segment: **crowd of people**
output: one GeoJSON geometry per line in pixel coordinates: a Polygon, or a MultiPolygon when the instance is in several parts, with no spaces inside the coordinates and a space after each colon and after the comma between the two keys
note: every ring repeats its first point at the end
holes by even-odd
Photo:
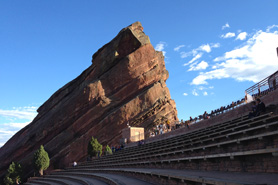
{"type": "MultiPolygon", "coordinates": [[[[243,98],[243,99],[233,102],[227,106],[223,106],[218,109],[213,110],[209,113],[205,110],[204,114],[197,117],[193,118],[190,116],[189,120],[183,121],[181,118],[181,121],[170,124],[169,120],[167,120],[167,122],[159,124],[151,129],[149,137],[154,137],[157,135],[163,134],[172,130],[173,130],[177,129],[181,127],[185,127],[190,128],[190,125],[202,120],[209,119],[216,116],[233,109],[245,103],[250,103],[248,102],[247,101],[247,97],[243,98]]],[[[265,112],[265,104],[258,98],[257,97],[256,101],[252,101],[252,110],[249,114],[249,118],[256,117],[254,116],[258,116],[263,112],[265,112]]]]}

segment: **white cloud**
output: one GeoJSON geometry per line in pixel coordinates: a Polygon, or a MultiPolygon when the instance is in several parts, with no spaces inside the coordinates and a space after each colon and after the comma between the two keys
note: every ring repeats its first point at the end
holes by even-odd
{"type": "Polygon", "coordinates": [[[205,91],[204,93],[203,91],[203,95],[206,96],[209,94],[205,91]]]}
{"type": "Polygon", "coordinates": [[[158,51],[162,51],[162,52],[164,56],[165,58],[166,56],[166,51],[164,51],[164,50],[167,45],[167,43],[162,41],[161,41],[155,46],[155,50],[158,51]]]}
{"type": "MultiPolygon", "coordinates": [[[[193,85],[208,84],[207,80],[215,79],[232,78],[238,81],[248,81],[257,82],[263,79],[276,71],[278,67],[278,64],[276,51],[278,40],[278,30],[276,30],[269,32],[271,29],[267,29],[267,31],[258,31],[242,45],[239,47],[227,52],[222,56],[218,57],[213,61],[218,62],[223,62],[221,63],[217,63],[216,68],[214,68],[210,71],[203,73],[199,73],[199,75],[192,80],[191,84],[193,85]]],[[[277,25],[275,25],[270,27],[275,29],[277,25]]]]}
{"type": "Polygon", "coordinates": [[[225,34],[221,35],[221,38],[225,38],[223,39],[235,37],[235,33],[229,32],[227,33],[224,35],[225,34]]]}
{"type": "Polygon", "coordinates": [[[186,46],[184,45],[181,45],[177,46],[175,49],[174,47],[174,51],[178,51],[182,48],[186,46]]]}
{"type": "Polygon", "coordinates": [[[219,48],[220,47],[220,43],[212,43],[211,46],[213,48],[219,48]]]}
{"type": "Polygon", "coordinates": [[[163,50],[165,45],[164,42],[161,42],[155,46],[155,50],[160,51],[162,51],[163,50]]]}
{"type": "Polygon", "coordinates": [[[7,117],[9,117],[21,119],[32,119],[36,116],[37,112],[36,111],[37,107],[18,107],[20,108],[15,108],[11,110],[6,110],[0,109],[0,116],[7,117]]]}
{"type": "Polygon", "coordinates": [[[230,77],[226,72],[224,69],[218,69],[204,73],[200,73],[196,78],[195,77],[191,83],[191,85],[195,85],[208,84],[206,80],[213,79],[219,79],[226,78],[230,77]]]}
{"type": "Polygon", "coordinates": [[[204,70],[209,66],[207,62],[203,61],[198,64],[196,65],[191,65],[189,70],[187,71],[191,71],[204,70]]]}
{"type": "Polygon", "coordinates": [[[200,46],[200,50],[205,51],[208,53],[212,52],[211,51],[211,48],[209,44],[205,44],[205,45],[200,46]]]}
{"type": "Polygon", "coordinates": [[[224,30],[226,28],[230,28],[229,24],[227,22],[226,24],[222,26],[222,30],[224,30]]]}
{"type": "Polygon", "coordinates": [[[236,40],[245,40],[247,36],[247,32],[242,32],[237,36],[236,40]]]}
{"type": "Polygon", "coordinates": [[[266,32],[271,32],[272,29],[277,28],[278,28],[278,25],[271,25],[273,26],[268,26],[266,30],[266,32]]]}
{"type": "Polygon", "coordinates": [[[198,54],[192,59],[187,63],[183,65],[186,66],[192,63],[202,57],[202,55],[204,54],[200,53],[198,54]]]}
{"type": "Polygon", "coordinates": [[[187,93],[183,93],[184,97],[185,96],[189,95],[187,93]]]}
{"type": "Polygon", "coordinates": [[[199,95],[196,90],[195,88],[192,92],[193,95],[195,96],[199,96],[199,95]]]}
{"type": "Polygon", "coordinates": [[[213,86],[209,86],[209,89],[213,89],[215,87],[213,86]]]}
{"type": "Polygon", "coordinates": [[[195,55],[201,54],[201,56],[203,51],[204,53],[204,51],[208,53],[210,53],[212,49],[212,48],[216,48],[220,47],[220,44],[218,43],[212,43],[208,44],[204,44],[200,46],[197,48],[190,50],[192,51],[186,52],[180,52],[181,58],[187,58],[187,57],[192,55],[193,56],[197,56],[195,55]]]}
{"type": "Polygon", "coordinates": [[[0,147],[4,145],[11,137],[21,129],[30,123],[30,121],[26,122],[20,123],[19,122],[15,123],[8,123],[0,124],[1,128],[0,129],[0,147]]]}
{"type": "Polygon", "coordinates": [[[26,122],[22,123],[9,123],[3,124],[10,127],[18,129],[16,128],[19,128],[20,129],[24,127],[30,123],[31,122],[26,122]]]}
{"type": "Polygon", "coordinates": [[[29,124],[34,118],[37,114],[36,109],[37,111],[37,107],[31,106],[29,107],[19,107],[15,108],[15,107],[11,110],[6,110],[0,109],[0,117],[2,121],[2,123],[0,123],[0,148],[6,142],[17,132],[22,128],[29,124]],[[3,123],[3,120],[5,120],[5,123],[3,123]]]}
{"type": "Polygon", "coordinates": [[[181,57],[181,58],[185,58],[193,54],[190,52],[182,52],[180,53],[181,57]]]}

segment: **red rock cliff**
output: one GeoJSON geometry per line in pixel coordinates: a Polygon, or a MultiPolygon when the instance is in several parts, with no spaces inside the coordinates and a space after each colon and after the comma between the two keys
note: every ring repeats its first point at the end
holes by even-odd
{"type": "Polygon", "coordinates": [[[92,136],[96,137],[100,143],[112,145],[118,143],[121,136],[121,130],[126,127],[127,121],[132,126],[139,126],[147,129],[158,123],[162,120],[167,120],[173,121],[177,120],[177,113],[175,103],[171,98],[170,94],[165,82],[169,75],[165,67],[164,58],[162,52],[155,51],[148,37],[143,33],[143,28],[139,22],[137,22],[120,31],[118,35],[110,42],[97,51],[93,56],[92,65],[79,76],[54,93],[38,110],[38,115],[31,123],[16,134],[0,149],[0,171],[3,175],[3,170],[6,170],[11,161],[18,161],[30,167],[32,159],[33,153],[39,146],[43,144],[51,159],[52,168],[61,168],[68,165],[73,161],[78,161],[86,158],[87,150],[87,144],[92,136]]]}

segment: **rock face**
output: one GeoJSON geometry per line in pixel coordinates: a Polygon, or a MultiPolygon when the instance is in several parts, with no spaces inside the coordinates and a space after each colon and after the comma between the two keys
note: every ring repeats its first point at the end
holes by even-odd
{"type": "Polygon", "coordinates": [[[137,22],[120,31],[118,35],[110,42],[97,51],[93,56],[92,65],[79,76],[54,93],[38,110],[38,115],[30,124],[21,130],[8,141],[0,150],[0,173],[4,173],[11,161],[17,161],[22,163],[28,168],[24,171],[29,171],[31,167],[31,163],[34,151],[38,149],[40,145],[44,145],[45,149],[49,154],[51,161],[51,169],[67,166],[72,162],[86,159],[88,142],[92,136],[96,137],[101,144],[106,145],[106,144],[113,145],[118,144],[121,134],[121,130],[127,127],[127,122],[131,126],[138,126],[143,127],[147,130],[154,125],[167,120],[172,121],[178,120],[175,102],[171,99],[170,94],[165,82],[169,75],[165,67],[164,58],[162,52],[155,51],[150,42],[149,37],[144,34],[142,24],[137,22]]]}

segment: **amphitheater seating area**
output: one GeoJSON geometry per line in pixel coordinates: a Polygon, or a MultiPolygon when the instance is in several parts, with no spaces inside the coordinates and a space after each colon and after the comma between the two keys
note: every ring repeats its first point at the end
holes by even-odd
{"type": "Polygon", "coordinates": [[[91,161],[81,163],[77,166],[54,172],[41,178],[34,178],[29,180],[27,184],[115,184],[202,184],[221,184],[225,185],[248,184],[278,184],[278,116],[270,112],[254,118],[249,119],[247,114],[221,123],[196,130],[180,135],[138,146],[129,147],[110,155],[95,159],[91,161]]]}

